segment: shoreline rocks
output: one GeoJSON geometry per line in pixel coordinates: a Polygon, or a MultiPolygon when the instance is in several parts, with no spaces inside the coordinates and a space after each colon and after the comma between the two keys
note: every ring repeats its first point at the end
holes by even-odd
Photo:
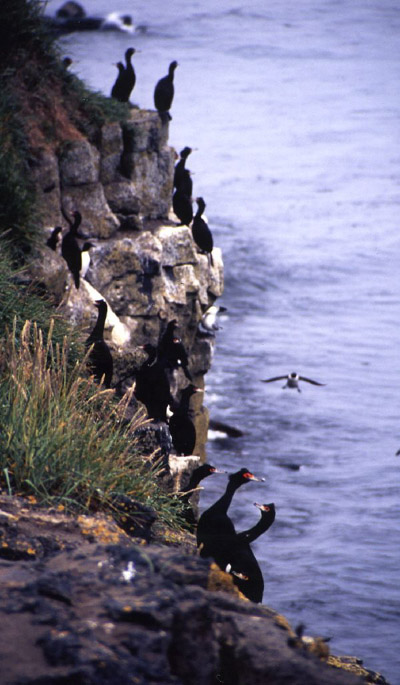
{"type": "Polygon", "coordinates": [[[187,685],[249,685],[281,684],[302,685],[353,685],[362,682],[381,682],[359,664],[347,662],[354,674],[331,667],[306,648],[289,646],[295,635],[283,616],[262,605],[256,605],[241,598],[229,575],[197,556],[193,536],[186,534],[186,543],[179,534],[158,533],[153,544],[143,546],[138,538],[132,539],[104,516],[73,517],[55,510],[46,510],[25,500],[0,494],[0,616],[6,640],[1,641],[2,682],[12,685],[29,685],[70,683],[115,685],[123,683],[187,685]]]}

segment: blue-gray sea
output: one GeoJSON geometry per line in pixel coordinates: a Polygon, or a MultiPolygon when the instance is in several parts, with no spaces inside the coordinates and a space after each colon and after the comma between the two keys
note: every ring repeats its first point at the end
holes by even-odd
{"type": "MultiPolygon", "coordinates": [[[[89,86],[108,94],[116,76],[115,64],[130,44],[142,52],[133,57],[138,79],[131,101],[152,109],[154,85],[175,58],[178,62],[169,142],[178,150],[187,145],[198,148],[187,161],[194,174],[194,195],[203,195],[215,244],[223,249],[226,281],[222,303],[230,310],[221,323],[213,365],[207,377],[206,401],[212,417],[242,428],[244,438],[211,440],[207,460],[231,473],[244,465],[267,480],[262,484],[248,484],[236,493],[231,512],[238,529],[250,527],[259,516],[252,502],[275,502],[278,517],[270,531],[253,545],[265,576],[265,603],[287,616],[294,625],[304,621],[307,633],[331,636],[332,652],[359,656],[368,667],[381,671],[393,685],[400,684],[399,493],[400,449],[400,290],[399,285],[400,209],[400,4],[394,0],[200,0],[149,0],[145,2],[84,0],[88,13],[131,12],[136,24],[146,28],[129,35],[113,32],[72,34],[61,39],[63,53],[75,59],[72,68],[89,86]],[[326,384],[326,388],[303,383],[301,393],[282,388],[283,382],[261,384],[260,379],[295,371],[326,384]]],[[[202,509],[214,501],[225,488],[226,476],[214,476],[203,482],[202,509]]],[[[62,1],[50,0],[46,11],[53,14],[62,1]]]]}

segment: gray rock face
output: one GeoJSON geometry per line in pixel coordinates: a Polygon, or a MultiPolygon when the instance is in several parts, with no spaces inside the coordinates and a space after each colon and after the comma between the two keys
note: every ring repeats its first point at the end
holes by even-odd
{"type": "Polygon", "coordinates": [[[59,161],[60,179],[62,187],[77,186],[96,183],[99,179],[99,154],[95,147],[90,144],[87,140],[75,140],[66,145],[61,153],[59,161]]]}
{"type": "MultiPolygon", "coordinates": [[[[34,173],[47,236],[56,221],[67,229],[60,208],[70,216],[75,209],[83,215],[79,232],[92,242],[89,268],[77,291],[60,252],[53,253],[44,245],[32,269],[36,278],[45,284],[69,319],[87,336],[96,319],[97,312],[93,304],[94,300],[104,298],[110,307],[106,323],[106,338],[111,347],[115,362],[114,385],[125,377],[126,383],[133,382],[137,347],[147,342],[156,344],[168,321],[176,318],[180,326],[179,332],[189,355],[189,367],[196,383],[202,387],[204,375],[210,367],[214,340],[198,336],[197,327],[204,310],[223,292],[223,267],[220,249],[214,249],[214,267],[210,267],[207,256],[199,253],[188,227],[175,225],[168,219],[171,208],[175,151],[167,145],[168,125],[162,124],[157,112],[133,109],[130,120],[122,126],[118,123],[108,123],[101,128],[98,149],[85,139],[72,140],[63,146],[57,157],[49,152],[38,151],[34,173]],[[45,190],[48,186],[52,188],[47,203],[45,190]]],[[[197,399],[195,403],[199,430],[198,453],[202,453],[207,429],[207,415],[197,399]]],[[[171,385],[176,393],[188,382],[179,368],[171,376],[171,385]]]]}
{"type": "Polygon", "coordinates": [[[39,212],[43,219],[44,225],[53,227],[61,224],[62,218],[60,208],[61,198],[59,169],[57,156],[53,152],[39,148],[32,157],[31,166],[31,172],[36,188],[36,199],[39,212]]]}
{"type": "Polygon", "coordinates": [[[1,495],[0,538],[3,543],[0,549],[0,616],[4,639],[0,641],[2,681],[11,685],[49,683],[83,683],[87,685],[117,685],[132,683],[143,685],[248,685],[252,683],[259,685],[355,685],[364,681],[369,672],[359,666],[358,677],[329,666],[304,649],[290,646],[288,639],[294,635],[284,618],[266,607],[240,599],[229,575],[211,568],[208,561],[174,547],[136,544],[112,521],[100,516],[74,518],[58,512],[32,508],[26,501],[1,495]]]}

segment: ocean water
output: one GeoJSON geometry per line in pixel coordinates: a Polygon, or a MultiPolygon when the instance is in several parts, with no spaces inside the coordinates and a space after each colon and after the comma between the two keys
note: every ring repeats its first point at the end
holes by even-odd
{"type": "MultiPolygon", "coordinates": [[[[174,0],[143,3],[85,0],[87,13],[130,12],[139,28],[133,36],[113,32],[72,34],[61,39],[63,53],[75,59],[72,69],[92,87],[109,94],[116,75],[115,64],[131,44],[141,52],[133,57],[138,79],[131,101],[152,109],[154,85],[175,58],[178,62],[169,141],[178,151],[186,145],[196,148],[186,165],[193,171],[194,195],[203,195],[215,244],[223,249],[226,281],[222,302],[229,310],[222,319],[212,368],[208,375],[206,401],[212,417],[242,428],[243,438],[211,440],[207,460],[230,473],[245,465],[266,482],[246,485],[235,495],[231,511],[237,529],[246,529],[259,518],[253,502],[275,502],[278,517],[269,532],[252,545],[265,575],[264,602],[287,616],[294,626],[303,621],[309,634],[330,636],[332,653],[358,655],[368,667],[381,671],[393,685],[400,684],[400,656],[397,644],[400,620],[399,559],[399,512],[400,433],[399,418],[400,354],[399,230],[400,114],[399,82],[400,62],[400,5],[392,0],[255,0],[245,3],[240,0],[174,0]],[[302,383],[302,393],[282,388],[283,382],[263,384],[259,380],[295,371],[326,384],[325,388],[302,383]]],[[[225,490],[226,476],[215,476],[205,480],[201,508],[209,506],[225,490]]],[[[49,1],[46,12],[53,13],[62,2],[49,1]]]]}

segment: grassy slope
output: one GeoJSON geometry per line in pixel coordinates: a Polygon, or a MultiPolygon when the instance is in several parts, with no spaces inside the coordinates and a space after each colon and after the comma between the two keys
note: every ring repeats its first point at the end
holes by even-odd
{"type": "Polygon", "coordinates": [[[62,505],[73,510],[113,509],[114,493],[127,494],[156,509],[164,521],[174,526],[180,525],[181,503],[159,488],[158,465],[140,455],[134,431],[144,418],[134,417],[130,423],[123,420],[127,397],[118,403],[112,392],[99,389],[87,376],[84,362],[78,361],[83,353],[67,323],[55,316],[50,303],[38,295],[19,278],[19,270],[28,262],[32,244],[41,235],[40,219],[35,208],[35,197],[29,174],[32,147],[49,146],[55,149],[65,141],[85,135],[95,142],[100,125],[108,119],[121,120],[128,115],[128,107],[97,94],[88,92],[80,81],[65,70],[50,37],[40,23],[40,6],[37,0],[2,0],[0,7],[0,435],[0,485],[11,493],[34,495],[40,502],[62,505]]]}

